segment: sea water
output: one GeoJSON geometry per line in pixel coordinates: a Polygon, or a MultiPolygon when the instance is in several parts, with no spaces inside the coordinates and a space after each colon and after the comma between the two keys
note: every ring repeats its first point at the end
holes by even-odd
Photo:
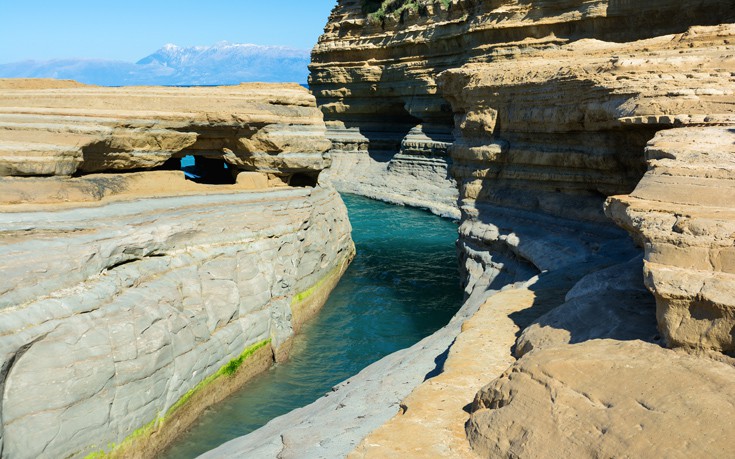
{"type": "Polygon", "coordinates": [[[455,243],[457,236],[457,224],[420,210],[395,206],[353,195],[343,195],[353,229],[352,235],[358,254],[317,317],[304,325],[301,333],[296,336],[290,359],[274,367],[250,381],[238,392],[205,412],[191,429],[178,440],[163,457],[170,459],[193,458],[232,439],[246,434],[264,425],[271,419],[314,401],[329,391],[332,386],[354,375],[368,365],[393,352],[410,346],[445,325],[461,305],[462,293],[459,284],[455,243]]]}

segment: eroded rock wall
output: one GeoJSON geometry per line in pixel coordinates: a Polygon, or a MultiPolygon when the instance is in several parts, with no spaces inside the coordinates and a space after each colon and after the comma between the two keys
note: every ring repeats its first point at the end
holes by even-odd
{"type": "Polygon", "coordinates": [[[154,457],[209,405],[223,399],[256,373],[287,357],[294,333],[321,306],[354,255],[346,209],[336,191],[326,183],[295,187],[286,184],[300,173],[319,174],[328,164],[323,122],[313,100],[303,88],[286,85],[251,85],[227,88],[97,88],[78,85],[51,85],[33,81],[9,84],[0,101],[0,148],[7,152],[2,159],[0,233],[0,364],[1,372],[0,447],[4,458],[81,457],[101,451],[128,457],[154,457]],[[161,170],[157,167],[190,152],[226,161],[238,174],[236,184],[204,185],[185,180],[183,171],[161,170]]]}
{"type": "Polygon", "coordinates": [[[334,191],[317,189],[259,193],[152,199],[58,212],[7,213],[2,215],[3,241],[2,312],[3,402],[2,406],[3,452],[8,457],[56,457],[88,453],[122,441],[135,430],[164,415],[185,394],[252,345],[268,340],[275,354],[285,355],[293,332],[291,304],[295,294],[308,290],[335,269],[343,270],[352,254],[345,208],[334,191]]]}
{"type": "MultiPolygon", "coordinates": [[[[504,1],[419,2],[413,8],[405,2],[342,1],[338,3],[313,53],[310,83],[335,142],[332,153],[336,165],[330,173],[339,187],[370,196],[435,209],[447,203],[445,189],[456,186],[458,207],[461,214],[460,249],[468,294],[477,279],[490,268],[498,273],[498,284],[544,271],[607,257],[605,247],[626,246],[625,235],[604,212],[607,197],[641,194],[647,165],[644,151],[658,132],[675,127],[727,126],[733,124],[732,26],[701,27],[735,20],[730,1],[690,2],[659,1],[642,4],[612,1],[526,2],[504,1]],[[416,144],[418,134],[442,141],[426,148],[433,161],[445,162],[449,180],[409,170],[427,163],[416,144]]],[[[662,331],[669,344],[729,350],[730,344],[697,344],[674,333],[708,325],[677,326],[678,319],[694,300],[694,293],[664,292],[666,280],[656,289],[653,275],[648,284],[658,297],[662,331]],[[663,303],[684,300],[669,320],[664,317],[670,308],[663,303]]],[[[694,260],[700,270],[723,273],[717,278],[727,283],[730,237],[723,228],[713,270],[694,260]]],[[[722,311],[730,307],[725,299],[705,298],[703,309],[722,311]]],[[[618,210],[615,220],[638,235],[635,225],[618,210]]],[[[651,273],[654,254],[665,249],[647,250],[646,269],[651,273]]],[[[723,318],[716,334],[726,341],[728,319],[723,318]]],[[[731,187],[726,178],[711,179],[706,186],[731,187]]],[[[696,180],[690,177],[670,180],[672,187],[696,180]]],[[[721,316],[723,312],[693,312],[693,316],[721,316]]],[[[729,195],[725,192],[719,205],[724,209],[729,195]]],[[[710,134],[727,135],[725,129],[710,134]]]]}
{"type": "Polygon", "coordinates": [[[649,170],[631,195],[613,197],[608,201],[607,214],[641,241],[646,251],[645,274],[646,284],[656,297],[659,327],[668,344],[696,351],[713,350],[735,355],[735,318],[733,312],[735,305],[735,137],[735,124],[719,123],[694,123],[690,126],[683,122],[672,129],[660,131],[649,143],[646,149],[649,170]]]}
{"type": "MultiPolygon", "coordinates": [[[[453,160],[446,152],[452,141],[453,115],[451,107],[437,88],[436,77],[440,72],[466,64],[514,59],[536,50],[551,49],[584,38],[621,42],[686,31],[689,26],[715,24],[734,20],[731,1],[684,2],[660,0],[643,4],[622,1],[580,0],[564,2],[538,1],[529,2],[461,0],[457,1],[421,1],[397,14],[388,14],[381,18],[368,14],[382,3],[408,3],[341,0],[333,11],[323,34],[312,53],[310,85],[323,112],[334,146],[331,153],[335,163],[332,173],[337,186],[346,190],[399,203],[403,202],[431,209],[435,212],[457,216],[455,175],[450,171],[453,160]]],[[[516,140],[528,143],[530,148],[559,140],[552,137],[525,136],[516,140]]],[[[569,138],[562,142],[568,144],[581,140],[569,138]]]]}
{"type": "MultiPolygon", "coordinates": [[[[732,360],[718,351],[732,352],[732,186],[730,174],[733,118],[735,18],[731,2],[515,1],[368,2],[340,0],[313,55],[311,84],[335,142],[333,176],[340,187],[382,199],[435,209],[447,195],[435,190],[456,185],[461,221],[459,247],[470,302],[479,310],[463,325],[451,324],[434,339],[452,329],[458,338],[436,357],[437,369],[402,400],[393,418],[360,440],[350,457],[538,457],[615,455],[732,456],[733,433],[708,424],[732,417],[732,392],[719,390],[732,385],[732,360]],[[409,140],[419,133],[442,142],[426,149],[433,164],[446,164],[450,179],[425,184],[427,176],[407,171],[427,162],[409,140]],[[368,14],[381,5],[403,5],[399,13],[368,14]],[[691,398],[702,399],[702,406],[690,406],[691,398]]],[[[321,433],[313,418],[338,407],[325,401],[287,419],[301,422],[267,446],[287,457],[321,433]]],[[[374,394],[388,393],[393,373],[410,364],[387,359],[354,380],[381,381],[374,394]]],[[[340,408],[359,398],[342,385],[336,393],[340,408]]],[[[314,457],[328,453],[308,443],[314,457]]],[[[262,442],[269,429],[250,437],[262,442]]]]}
{"type": "Polygon", "coordinates": [[[294,173],[315,173],[330,165],[326,152],[331,145],[324,135],[325,126],[312,96],[300,85],[254,83],[242,84],[238,86],[177,88],[155,87],[114,88],[79,85],[68,87],[50,87],[36,80],[0,80],[0,139],[1,145],[0,176],[70,176],[90,173],[156,169],[186,155],[194,155],[223,161],[236,170],[253,171],[280,176],[287,180],[294,173]]]}
{"type": "MultiPolygon", "coordinates": [[[[685,173],[673,174],[671,167],[657,174],[666,176],[666,183],[653,190],[651,177],[640,182],[645,167],[643,150],[654,151],[657,140],[652,140],[658,131],[680,126],[727,126],[734,121],[730,102],[735,85],[731,73],[733,65],[729,43],[734,33],[731,25],[711,28],[694,28],[684,34],[651,39],[624,46],[585,39],[556,50],[548,50],[513,61],[470,65],[443,73],[439,81],[457,113],[457,141],[451,146],[463,209],[467,214],[461,235],[468,241],[488,241],[486,226],[495,227],[520,211],[540,213],[543,219],[561,219],[558,226],[574,231],[568,239],[595,244],[614,238],[612,227],[606,236],[599,229],[611,224],[603,213],[605,197],[633,192],[632,197],[646,192],[659,201],[673,200],[669,207],[673,213],[684,204],[679,195],[708,207],[728,208],[730,184],[721,178],[697,179],[694,174],[711,177],[706,168],[689,165],[685,173]],[[708,192],[704,186],[724,188],[721,193],[708,192]],[[582,233],[572,229],[580,224],[587,228],[582,233]],[[595,240],[586,236],[595,233],[601,235],[595,240]]],[[[539,270],[554,269],[565,260],[585,261],[570,251],[570,241],[549,240],[539,233],[523,235],[516,231],[519,240],[510,244],[521,258],[531,261],[539,270]],[[538,241],[544,240],[551,259],[536,255],[538,241]],[[534,246],[524,250],[523,243],[534,246]]],[[[695,132],[704,140],[695,151],[711,151],[720,170],[729,170],[728,128],[712,127],[661,132],[656,139],[672,138],[675,132],[690,133],[689,144],[696,142],[695,132]],[[708,134],[717,140],[704,141],[708,134]]],[[[686,260],[685,265],[708,271],[706,257],[680,246],[670,247],[671,257],[686,260]]],[[[728,237],[725,230],[719,237],[724,259],[714,270],[727,269],[728,237]]],[[[648,248],[647,263],[654,261],[656,250],[648,248]]]]}
{"type": "MultiPolygon", "coordinates": [[[[571,270],[573,266],[553,265],[571,256],[582,263],[613,265],[625,241],[604,236],[592,226],[609,226],[603,213],[605,196],[624,194],[610,199],[606,211],[643,245],[646,285],[656,295],[658,327],[667,345],[722,351],[731,349],[729,250],[734,242],[729,219],[732,203],[729,178],[733,113],[731,102],[735,88],[732,40],[735,30],[731,25],[691,28],[685,33],[620,44],[584,39],[555,49],[531,52],[512,61],[471,64],[441,74],[440,85],[457,113],[458,138],[452,148],[456,173],[468,227],[497,226],[506,219],[507,210],[482,214],[484,208],[533,211],[561,223],[563,229],[579,228],[571,238],[583,244],[587,251],[568,250],[576,246],[565,241],[551,253],[551,263],[528,250],[516,253],[543,271],[571,270]],[[644,159],[649,159],[648,172],[643,176],[644,159]]],[[[682,456],[704,451],[716,457],[726,457],[731,437],[728,431],[707,431],[714,444],[710,449],[696,441],[704,433],[695,428],[707,414],[697,411],[687,433],[677,435],[686,446],[668,440],[668,426],[685,412],[696,413],[682,400],[667,404],[658,399],[658,391],[682,392],[673,384],[649,394],[644,382],[629,383],[626,391],[618,391],[618,363],[648,351],[660,380],[664,375],[697,387],[703,402],[720,408],[704,410],[715,417],[728,416],[732,396],[716,391],[732,367],[710,360],[682,359],[674,352],[660,350],[643,309],[652,310],[651,302],[631,288],[621,292],[603,278],[584,277],[566,296],[566,301],[525,330],[514,349],[519,361],[500,379],[481,390],[466,428],[473,450],[483,456],[547,456],[546,447],[566,456],[615,455],[618,450],[646,456],[670,447],[682,456]],[[610,362],[598,358],[595,371],[581,368],[588,354],[606,354],[610,362]],[[575,380],[576,387],[568,395],[557,389],[575,380]],[[612,384],[595,392],[608,374],[612,384]],[[626,431],[631,422],[639,423],[639,431],[626,431]],[[712,368],[711,375],[688,364],[712,368]],[[647,417],[646,409],[657,412],[655,419],[647,417]],[[595,374],[592,381],[575,377],[595,374]],[[640,344],[624,343],[631,340],[648,341],[640,344]],[[587,294],[574,294],[574,290],[589,290],[587,294]],[[585,396],[577,405],[572,397],[585,396]],[[706,384],[698,381],[706,373],[706,384]]],[[[542,244],[548,249],[561,241],[543,224],[546,234],[517,232],[517,246],[542,244]]],[[[620,283],[626,270],[620,264],[615,275],[620,283]]]]}

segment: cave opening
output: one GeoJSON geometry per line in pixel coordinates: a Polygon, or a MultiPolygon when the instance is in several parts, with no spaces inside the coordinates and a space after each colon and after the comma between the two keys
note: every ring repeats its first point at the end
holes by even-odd
{"type": "Polygon", "coordinates": [[[184,172],[186,179],[202,184],[219,185],[230,185],[236,183],[236,173],[223,159],[194,155],[187,155],[179,160],[179,168],[184,172]]]}
{"type": "Polygon", "coordinates": [[[319,172],[313,172],[311,173],[296,173],[291,176],[288,182],[290,186],[295,187],[314,187],[318,184],[319,172]]]}

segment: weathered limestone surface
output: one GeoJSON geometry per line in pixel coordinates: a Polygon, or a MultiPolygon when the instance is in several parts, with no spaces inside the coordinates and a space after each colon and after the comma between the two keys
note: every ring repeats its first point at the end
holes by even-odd
{"type": "Polygon", "coordinates": [[[596,340],[581,344],[551,348],[531,353],[512,367],[500,378],[479,392],[473,407],[475,411],[467,428],[474,450],[482,457],[648,457],[655,456],[677,458],[699,457],[726,458],[735,455],[735,445],[729,423],[735,413],[732,395],[735,391],[735,367],[705,358],[691,356],[637,341],[596,340]]]}
{"type": "Polygon", "coordinates": [[[653,342],[660,341],[655,325],[655,301],[645,287],[641,274],[643,265],[639,256],[630,261],[594,272],[584,277],[571,289],[566,293],[564,303],[549,312],[524,329],[516,342],[515,355],[519,358],[535,349],[550,347],[555,345],[580,343],[595,339],[608,338],[623,341],[638,339],[653,342]]]}
{"type": "Polygon", "coordinates": [[[0,280],[0,449],[7,458],[80,457],[102,450],[129,457],[153,457],[207,406],[239,388],[251,375],[288,356],[293,333],[321,305],[355,253],[345,206],[330,185],[290,187],[285,184],[299,173],[319,173],[328,163],[324,125],[310,95],[296,86],[252,85],[229,88],[97,88],[71,84],[48,90],[44,81],[3,82],[12,89],[1,89],[0,165],[6,177],[0,177],[0,258],[2,265],[0,280]],[[212,156],[233,153],[213,142],[256,141],[261,143],[237,151],[249,162],[250,153],[262,153],[229,185],[204,185],[184,180],[184,172],[169,170],[142,171],[187,153],[212,156]],[[97,170],[115,171],[109,174],[85,174],[97,170]],[[200,142],[208,142],[212,149],[201,150],[200,142]],[[86,156],[92,144],[95,154],[86,156]]]}
{"type": "MultiPolygon", "coordinates": [[[[336,386],[316,402],[270,421],[267,425],[250,434],[231,441],[201,456],[203,458],[239,457],[276,458],[342,458],[348,455],[365,436],[391,419],[400,408],[402,402],[414,388],[430,376],[441,372],[446,352],[461,329],[463,321],[474,314],[486,300],[489,278],[483,278],[477,283],[484,287],[478,288],[448,325],[410,348],[394,353],[367,367],[357,375],[336,386]]],[[[468,396],[470,400],[480,385],[468,396]]]]}
{"type": "MultiPolygon", "coordinates": [[[[732,325],[728,323],[732,287],[727,284],[727,255],[735,240],[730,222],[732,185],[721,178],[731,167],[729,131],[733,125],[732,97],[735,87],[732,40],[735,30],[731,25],[692,28],[685,33],[618,45],[585,39],[555,49],[531,52],[513,61],[472,64],[441,74],[439,82],[456,112],[458,138],[451,148],[464,207],[478,209],[467,213],[462,227],[504,227],[504,212],[482,212],[486,207],[520,209],[580,223],[606,225],[602,206],[605,195],[626,194],[609,200],[607,213],[645,244],[645,284],[656,295],[658,327],[667,344],[707,350],[729,350],[732,325]],[[687,226],[681,213],[711,220],[687,226]],[[644,150],[650,162],[649,172],[643,177],[644,150]],[[675,274],[666,265],[678,265],[684,268],[675,274]],[[682,165],[671,164],[671,157],[681,160],[682,165]],[[713,139],[699,143],[694,136],[713,139]]],[[[481,456],[587,457],[626,454],[642,457],[681,446],[682,457],[697,450],[713,457],[729,457],[728,450],[717,445],[732,442],[732,434],[725,430],[713,434],[713,445],[700,444],[698,439],[711,437],[705,419],[732,417],[733,392],[713,389],[721,386],[717,370],[699,372],[712,363],[704,359],[690,366],[652,344],[639,345],[650,352],[646,360],[639,359],[636,345],[620,343],[628,340],[660,341],[652,321],[652,300],[642,289],[642,270],[626,263],[589,275],[567,294],[564,304],[544,315],[523,332],[514,349],[519,362],[509,371],[530,374],[529,384],[506,384],[502,378],[483,389],[473,407],[467,430],[470,447],[481,456]],[[573,393],[590,394],[591,405],[606,400],[625,408],[604,413],[584,403],[572,404],[558,389],[584,373],[573,393]],[[678,386],[701,387],[707,408],[691,411],[684,395],[673,400],[662,394],[682,394],[678,386]],[[628,359],[646,362],[622,376],[616,365],[584,357],[600,354],[622,363],[628,359]],[[558,365],[569,373],[557,375],[544,363],[553,349],[558,349],[558,365]],[[539,384],[548,388],[547,406],[526,402],[535,396],[539,384]],[[653,420],[628,407],[656,405],[653,420]],[[679,443],[670,441],[672,425],[686,425],[679,443]],[[598,339],[614,339],[607,350],[595,348],[598,339]],[[649,381],[677,379],[651,390],[649,381]],[[656,376],[632,377],[652,366],[656,376]],[[550,377],[546,382],[533,372],[527,364],[550,377]],[[635,437],[625,429],[640,425],[635,437]],[[683,412],[692,415],[682,424],[683,412]]],[[[544,271],[557,272],[554,262],[579,253],[563,242],[554,259],[541,265],[520,248],[525,236],[518,233],[519,241],[508,244],[515,254],[544,271]]],[[[592,232],[584,230],[572,238],[588,242],[594,256],[580,259],[589,262],[605,255],[604,238],[588,239],[592,232]],[[604,249],[595,254],[594,243],[604,249]]],[[[548,232],[527,238],[526,244],[559,243],[557,235],[548,232]]],[[[473,232],[470,239],[503,241],[503,232],[473,232]]]]}
{"type": "Polygon", "coordinates": [[[6,213],[1,216],[3,273],[0,283],[1,339],[4,389],[2,409],[3,453],[9,457],[55,457],[82,454],[122,441],[135,430],[162,415],[188,391],[254,343],[269,339],[276,353],[292,337],[291,297],[306,290],[349,259],[351,250],[346,212],[337,195],[328,189],[299,189],[274,192],[149,199],[55,212],[6,213]]]}
{"type": "MultiPolygon", "coordinates": [[[[454,160],[446,152],[452,141],[453,111],[437,87],[436,77],[440,72],[466,64],[516,59],[534,51],[554,48],[584,38],[621,42],[683,32],[691,25],[704,25],[735,21],[731,2],[727,0],[687,1],[658,0],[646,3],[602,0],[544,1],[501,1],[453,0],[448,7],[443,1],[418,1],[419,7],[404,10],[400,16],[388,15],[382,20],[369,19],[365,5],[382,3],[357,0],[340,0],[332,13],[324,32],[312,53],[310,85],[324,114],[333,145],[332,154],[335,164],[332,174],[339,188],[393,202],[403,202],[428,208],[437,213],[457,216],[457,211],[450,210],[457,198],[455,176],[450,170],[454,160]]],[[[531,147],[554,140],[525,136],[531,147]]],[[[569,137],[565,142],[572,145],[580,140],[569,137]]]]}
{"type": "Polygon", "coordinates": [[[631,195],[611,197],[607,210],[611,217],[641,240],[646,250],[645,281],[656,297],[660,329],[668,345],[698,350],[712,349],[733,355],[735,351],[735,240],[735,124],[727,126],[709,127],[683,127],[659,132],[645,149],[650,169],[631,195]]]}
{"type": "Polygon", "coordinates": [[[235,169],[283,175],[319,171],[330,165],[326,152],[330,147],[322,117],[314,105],[314,99],[303,86],[295,85],[254,83],[237,86],[206,88],[174,88],[154,87],[114,88],[79,85],[46,88],[43,81],[31,80],[25,84],[16,80],[0,80],[0,176],[67,176],[97,172],[124,171],[161,167],[169,160],[190,154],[223,160],[235,169]]]}
{"type": "MultiPolygon", "coordinates": [[[[443,90],[457,113],[457,139],[451,148],[464,206],[472,211],[462,226],[496,224],[507,213],[516,214],[521,209],[551,217],[610,226],[603,212],[604,196],[631,193],[644,173],[643,152],[647,143],[658,130],[678,125],[712,125],[734,122],[731,100],[735,85],[730,69],[735,67],[729,42],[735,33],[731,25],[711,28],[695,28],[682,35],[660,37],[630,44],[612,44],[589,40],[581,40],[555,50],[538,51],[513,61],[468,65],[459,69],[446,71],[439,77],[443,90]],[[689,87],[699,88],[696,96],[689,87]]],[[[461,240],[491,240],[503,237],[469,231],[461,240]]],[[[532,237],[527,243],[554,243],[555,238],[532,237]]],[[[584,232],[570,236],[580,241],[587,239],[584,232]]],[[[554,268],[548,264],[539,269],[554,268]]],[[[561,227],[572,228],[567,222],[561,227]]]]}
{"type": "Polygon", "coordinates": [[[466,291],[478,312],[461,329],[457,324],[473,314],[461,314],[449,328],[458,337],[447,346],[432,377],[389,381],[396,372],[409,374],[414,363],[399,353],[373,366],[329,396],[215,452],[286,457],[343,457],[348,446],[359,442],[351,457],[647,457],[652,455],[730,457],[735,438],[726,425],[735,413],[732,360],[717,351],[732,352],[732,249],[735,245],[731,197],[735,78],[735,12],[730,1],[481,1],[423,2],[397,16],[369,19],[362,1],[341,0],[313,53],[310,83],[329,128],[335,168],[329,172],[337,186],[376,198],[438,210],[450,195],[442,191],[456,186],[461,220],[459,246],[466,291]],[[367,436],[350,423],[367,399],[366,425],[394,410],[395,416],[367,436]],[[397,408],[391,387],[400,386],[406,395],[397,408]],[[323,425],[318,420],[332,416],[344,427],[323,425]],[[699,352],[664,350],[663,344],[699,352]]]}

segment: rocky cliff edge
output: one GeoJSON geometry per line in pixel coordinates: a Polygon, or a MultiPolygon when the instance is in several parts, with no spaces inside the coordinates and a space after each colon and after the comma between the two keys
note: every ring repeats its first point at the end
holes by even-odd
{"type": "Polygon", "coordinates": [[[66,82],[0,80],[0,252],[0,370],[0,445],[3,457],[25,458],[97,456],[154,457],[205,409],[242,386],[251,376],[288,357],[292,335],[321,306],[354,254],[346,208],[335,191],[318,176],[329,163],[324,123],[311,95],[301,86],[257,84],[214,88],[102,88],[66,82]],[[180,161],[188,155],[192,160],[188,167],[180,161]]]}
{"type": "Polygon", "coordinates": [[[338,3],[313,54],[310,84],[323,111],[333,145],[335,184],[358,193],[461,217],[459,247],[468,300],[454,321],[434,336],[365,370],[314,406],[301,410],[215,452],[268,452],[285,457],[365,457],[732,457],[734,438],[725,421],[733,418],[735,370],[732,363],[733,233],[732,169],[735,18],[730,0],[637,2],[597,0],[545,1],[342,1],[338,3]],[[338,416],[338,425],[317,423],[317,419],[338,416]]]}

